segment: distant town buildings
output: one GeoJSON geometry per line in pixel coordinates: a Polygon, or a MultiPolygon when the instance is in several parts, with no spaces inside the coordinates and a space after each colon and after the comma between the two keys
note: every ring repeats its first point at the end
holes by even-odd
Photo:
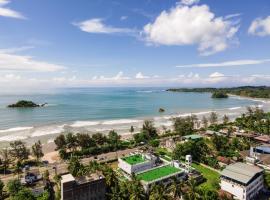
{"type": "Polygon", "coordinates": [[[81,177],[74,177],[70,174],[64,175],[62,176],[61,185],[61,200],[105,200],[106,187],[105,184],[105,179],[103,175],[95,173],[91,174],[92,175],[81,177]]]}
{"type": "Polygon", "coordinates": [[[220,179],[221,179],[220,185],[221,189],[231,194],[237,199],[243,200],[247,200],[254,199],[260,192],[263,188],[264,187],[263,174],[263,169],[260,168],[252,165],[250,165],[243,163],[238,162],[227,166],[221,173],[221,175],[220,179]]]}

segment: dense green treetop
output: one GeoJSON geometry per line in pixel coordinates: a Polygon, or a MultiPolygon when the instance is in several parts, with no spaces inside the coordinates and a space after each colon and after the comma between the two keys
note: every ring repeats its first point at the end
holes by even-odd
{"type": "Polygon", "coordinates": [[[31,101],[23,100],[18,101],[17,103],[8,105],[9,108],[28,108],[41,107],[45,105],[45,104],[40,105],[35,103],[31,101]]]}
{"type": "Polygon", "coordinates": [[[266,86],[243,86],[241,87],[223,88],[173,88],[167,89],[167,91],[176,92],[209,92],[213,93],[219,91],[217,92],[221,92],[225,94],[229,94],[243,96],[247,97],[262,98],[270,98],[270,87],[266,86]]]}
{"type": "Polygon", "coordinates": [[[221,91],[217,91],[213,92],[211,97],[214,98],[228,98],[228,95],[225,93],[221,91]]]}

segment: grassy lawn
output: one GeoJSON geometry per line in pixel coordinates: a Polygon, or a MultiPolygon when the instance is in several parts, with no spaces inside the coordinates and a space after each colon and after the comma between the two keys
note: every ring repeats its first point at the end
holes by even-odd
{"type": "Polygon", "coordinates": [[[141,180],[143,180],[149,182],[171,174],[173,174],[182,170],[179,169],[168,165],[166,166],[160,167],[137,175],[137,178],[141,180]]]}
{"type": "Polygon", "coordinates": [[[202,183],[199,187],[209,189],[217,189],[218,183],[219,185],[219,180],[220,174],[217,172],[200,165],[196,164],[197,163],[192,163],[192,167],[196,169],[197,171],[201,172],[204,177],[205,179],[206,177],[206,182],[202,183]]]}
{"type": "Polygon", "coordinates": [[[127,157],[122,158],[122,159],[131,165],[133,165],[144,162],[145,160],[146,159],[141,156],[143,155],[137,154],[136,155],[132,155],[127,157]]]}

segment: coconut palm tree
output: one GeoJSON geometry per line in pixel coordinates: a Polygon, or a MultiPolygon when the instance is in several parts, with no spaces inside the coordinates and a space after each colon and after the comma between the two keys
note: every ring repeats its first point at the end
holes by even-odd
{"type": "Polygon", "coordinates": [[[2,150],[1,153],[2,163],[4,171],[4,174],[6,174],[6,170],[7,170],[11,162],[11,160],[9,152],[7,148],[6,148],[2,150]]]}
{"type": "Polygon", "coordinates": [[[158,184],[160,185],[153,185],[150,191],[150,193],[149,200],[173,200],[173,199],[168,190],[163,184],[158,184]]]}
{"type": "Polygon", "coordinates": [[[181,181],[178,183],[176,179],[174,179],[172,184],[170,185],[169,190],[172,193],[173,199],[178,200],[176,199],[181,199],[181,197],[182,197],[184,193],[183,192],[184,183],[185,182],[181,181]]]}
{"type": "Polygon", "coordinates": [[[184,199],[187,200],[198,200],[200,196],[198,192],[197,185],[196,181],[193,178],[189,180],[187,186],[188,184],[188,193],[185,195],[184,199]]]}
{"type": "Polygon", "coordinates": [[[131,176],[131,182],[130,180],[128,184],[129,184],[128,188],[130,196],[129,197],[130,200],[140,200],[145,199],[146,196],[144,191],[143,187],[140,182],[136,177],[134,173],[131,176]]]}

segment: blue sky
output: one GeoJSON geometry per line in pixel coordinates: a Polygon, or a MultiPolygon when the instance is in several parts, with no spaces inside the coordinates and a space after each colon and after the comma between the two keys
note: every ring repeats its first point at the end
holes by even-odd
{"type": "Polygon", "coordinates": [[[0,0],[0,86],[1,90],[44,88],[69,87],[108,86],[173,86],[186,87],[254,85],[270,85],[270,4],[269,0],[172,0],[68,0],[48,0],[44,1],[28,0],[0,0]]]}

